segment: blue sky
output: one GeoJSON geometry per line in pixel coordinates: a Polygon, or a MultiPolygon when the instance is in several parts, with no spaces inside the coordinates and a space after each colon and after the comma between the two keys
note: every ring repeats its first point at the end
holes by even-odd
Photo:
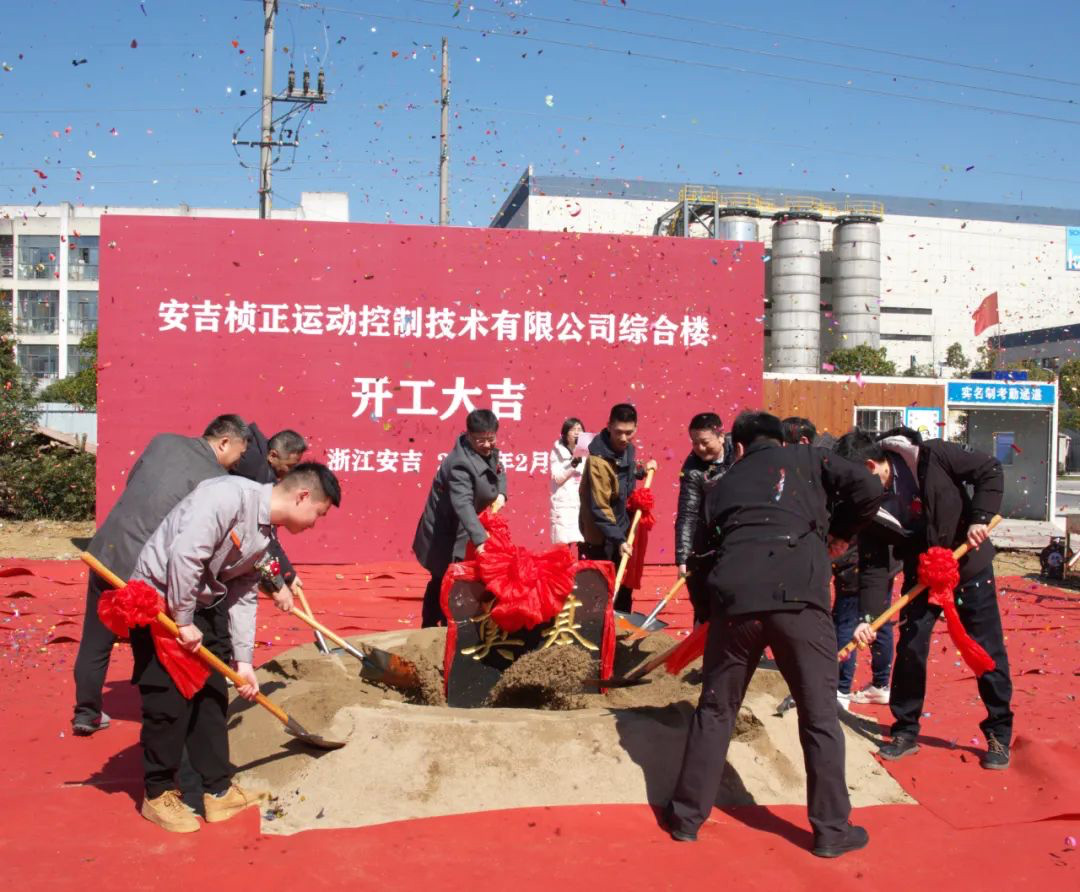
{"type": "MultiPolygon", "coordinates": [[[[1080,69],[1073,63],[1080,5],[1056,2],[851,2],[742,4],[667,0],[474,0],[329,0],[324,4],[279,0],[275,88],[284,89],[287,66],[325,68],[330,102],[307,115],[292,170],[274,173],[275,205],[287,208],[305,190],[347,191],[353,220],[427,223],[437,211],[438,41],[450,38],[452,85],[452,223],[486,226],[527,164],[540,175],[589,176],[933,197],[1080,208],[1080,178],[1075,147],[1080,129],[1080,69]]],[[[81,0],[40,0],[6,7],[0,34],[0,204],[73,203],[124,205],[256,206],[255,170],[241,168],[230,138],[256,139],[262,56],[261,3],[256,0],[81,0]]],[[[242,148],[240,158],[254,166],[256,151],[242,148]]]]}

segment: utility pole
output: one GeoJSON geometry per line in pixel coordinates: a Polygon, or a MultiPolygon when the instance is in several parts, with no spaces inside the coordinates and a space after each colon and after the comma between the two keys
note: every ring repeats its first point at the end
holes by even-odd
{"type": "Polygon", "coordinates": [[[279,147],[299,147],[299,129],[295,131],[286,126],[291,118],[314,106],[326,103],[325,78],[323,69],[318,69],[316,87],[312,90],[310,70],[304,68],[301,89],[296,89],[296,72],[290,67],[286,92],[276,97],[273,91],[273,64],[274,22],[277,10],[277,0],[262,0],[264,17],[263,91],[262,96],[260,137],[257,141],[238,139],[239,133],[234,131],[232,142],[234,146],[260,147],[259,178],[259,217],[264,220],[271,217],[271,174],[274,161],[273,150],[279,147]],[[273,106],[274,102],[291,104],[292,110],[277,119],[284,139],[274,139],[273,106]]]}
{"type": "Polygon", "coordinates": [[[449,71],[448,42],[445,36],[442,40],[441,93],[441,122],[439,176],[439,225],[444,226],[449,224],[448,190],[449,186],[449,146],[448,141],[449,119],[449,71]]]}
{"type": "Polygon", "coordinates": [[[260,219],[268,219],[271,215],[271,161],[273,77],[274,22],[277,9],[277,0],[263,0],[264,24],[262,103],[260,145],[259,212],[260,219]]]}

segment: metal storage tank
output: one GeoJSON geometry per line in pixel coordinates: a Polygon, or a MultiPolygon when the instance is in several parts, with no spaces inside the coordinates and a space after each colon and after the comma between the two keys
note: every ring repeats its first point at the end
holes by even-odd
{"type": "Polygon", "coordinates": [[[716,227],[715,238],[719,239],[742,242],[749,242],[758,241],[758,219],[742,211],[725,214],[724,210],[720,209],[716,227]]]}
{"type": "Polygon", "coordinates": [[[783,216],[774,223],[772,229],[771,273],[770,352],[767,365],[771,371],[794,373],[814,373],[818,371],[820,359],[820,225],[817,220],[798,216],[783,216]]]}
{"type": "Polygon", "coordinates": [[[876,348],[880,346],[880,292],[881,286],[880,231],[877,223],[864,217],[842,217],[837,219],[833,234],[832,303],[842,347],[847,348],[866,345],[876,348]]]}

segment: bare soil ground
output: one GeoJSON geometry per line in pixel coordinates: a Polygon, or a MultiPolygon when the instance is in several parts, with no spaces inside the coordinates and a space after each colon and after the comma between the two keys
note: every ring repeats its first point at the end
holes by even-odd
{"type": "Polygon", "coordinates": [[[72,522],[64,521],[12,521],[0,520],[0,558],[19,558],[35,560],[54,559],[74,559],[85,548],[95,531],[95,523],[91,521],[72,522]]]}

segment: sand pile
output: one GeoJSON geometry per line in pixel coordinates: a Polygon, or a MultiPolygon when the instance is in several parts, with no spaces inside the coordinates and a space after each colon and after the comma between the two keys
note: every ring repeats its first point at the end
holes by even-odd
{"type": "MultiPolygon", "coordinates": [[[[284,735],[279,723],[263,710],[238,701],[230,718],[232,757],[243,783],[278,796],[263,818],[263,832],[290,833],[310,828],[359,826],[420,817],[527,806],[600,803],[664,803],[670,795],[682,755],[687,724],[700,690],[696,663],[676,677],[658,670],[651,685],[582,694],[575,682],[591,672],[573,647],[554,647],[517,662],[491,696],[494,708],[466,709],[411,704],[399,693],[359,679],[357,662],[349,656],[323,656],[310,644],[285,653],[257,670],[265,692],[312,732],[350,742],[336,752],[316,752],[284,735]],[[511,703],[531,708],[504,708],[511,703]]],[[[772,713],[788,689],[778,673],[760,668],[751,683],[730,749],[720,805],[805,803],[805,780],[794,712],[779,718],[772,713]]],[[[847,731],[847,777],[855,806],[911,801],[871,757],[871,741],[847,731]]],[[[384,633],[354,640],[403,654],[416,661],[430,684],[442,660],[445,629],[384,633]]],[[[673,640],[658,632],[630,647],[621,643],[616,656],[616,675],[622,675],[673,640]]]]}

